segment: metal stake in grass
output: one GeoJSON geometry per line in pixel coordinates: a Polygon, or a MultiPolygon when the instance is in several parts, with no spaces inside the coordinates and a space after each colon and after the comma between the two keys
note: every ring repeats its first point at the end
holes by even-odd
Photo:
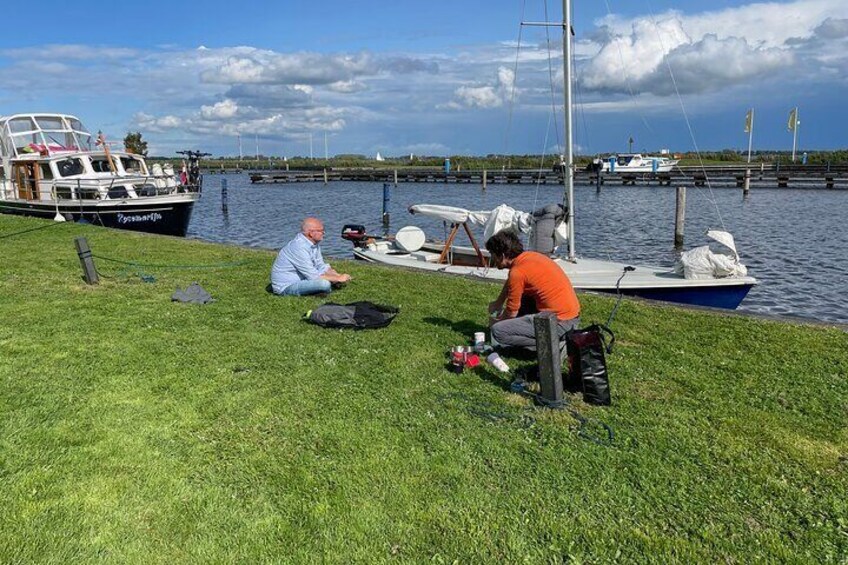
{"type": "Polygon", "coordinates": [[[537,315],[534,319],[534,326],[538,359],[540,386],[540,395],[545,405],[552,407],[560,407],[563,402],[563,387],[560,348],[557,329],[557,316],[551,312],[544,312],[537,315]]]}
{"type": "Polygon", "coordinates": [[[90,285],[95,285],[99,283],[99,279],[88,242],[85,237],[77,237],[75,240],[75,244],[83,271],[83,275],[86,283],[90,285]]]}

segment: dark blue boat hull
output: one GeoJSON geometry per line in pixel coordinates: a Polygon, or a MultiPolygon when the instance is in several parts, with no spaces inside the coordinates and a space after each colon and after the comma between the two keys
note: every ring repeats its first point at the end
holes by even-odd
{"type": "MultiPolygon", "coordinates": [[[[104,227],[183,237],[187,232],[195,201],[158,204],[147,203],[137,206],[129,206],[117,202],[114,206],[103,206],[97,207],[83,203],[77,206],[59,206],[58,211],[67,219],[73,221],[81,221],[104,227]]],[[[8,201],[0,203],[0,213],[7,213],[52,219],[57,211],[57,207],[38,203],[8,201]]]]}
{"type": "Polygon", "coordinates": [[[655,300],[698,306],[727,309],[736,309],[754,285],[750,284],[728,286],[679,288],[657,289],[622,289],[622,294],[655,300]]]}

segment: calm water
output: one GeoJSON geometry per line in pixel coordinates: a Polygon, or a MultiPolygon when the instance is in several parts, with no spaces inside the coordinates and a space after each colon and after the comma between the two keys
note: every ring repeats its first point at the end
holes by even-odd
{"type": "MultiPolygon", "coordinates": [[[[707,243],[705,230],[723,227],[734,235],[742,261],[761,284],[753,289],[739,309],[756,312],[803,317],[848,324],[848,308],[844,307],[848,290],[848,231],[845,226],[848,192],[775,189],[755,190],[744,200],[739,190],[727,189],[687,189],[686,249],[707,243]]],[[[351,257],[351,244],[338,237],[343,223],[362,223],[373,233],[381,232],[382,183],[305,183],[252,185],[247,175],[206,176],[204,195],[195,209],[188,237],[274,249],[279,248],[298,232],[300,219],[309,214],[323,218],[328,231],[322,247],[326,256],[351,257]],[[227,178],[229,211],[226,216],[221,213],[221,179],[227,178]]],[[[665,266],[674,264],[673,233],[675,194],[674,188],[606,187],[599,193],[591,186],[576,187],[576,236],[578,255],[665,266]]],[[[452,205],[472,209],[489,209],[503,202],[525,212],[562,199],[561,187],[526,185],[490,185],[484,193],[479,185],[435,184],[401,184],[391,192],[392,230],[410,224],[421,226],[428,234],[443,237],[444,229],[440,222],[409,216],[407,206],[420,203],[452,205]]]]}

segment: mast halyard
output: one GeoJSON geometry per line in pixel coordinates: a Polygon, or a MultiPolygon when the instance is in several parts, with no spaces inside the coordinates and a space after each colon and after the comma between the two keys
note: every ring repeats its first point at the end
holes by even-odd
{"type": "Polygon", "coordinates": [[[564,140],[565,146],[564,150],[565,166],[563,172],[563,179],[565,190],[566,205],[568,210],[568,261],[576,262],[574,214],[574,169],[573,146],[572,112],[571,55],[572,50],[571,37],[572,24],[571,19],[571,0],[563,0],[563,58],[564,80],[564,140]]]}

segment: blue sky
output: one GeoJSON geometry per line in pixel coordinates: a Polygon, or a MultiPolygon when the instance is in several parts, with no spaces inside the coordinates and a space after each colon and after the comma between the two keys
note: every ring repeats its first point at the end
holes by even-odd
{"type": "MultiPolygon", "coordinates": [[[[535,27],[520,28],[520,21],[544,21],[546,6],[543,0],[368,1],[189,2],[152,0],[140,3],[41,0],[37,4],[18,2],[4,7],[4,33],[0,35],[0,114],[40,111],[71,113],[117,142],[128,131],[141,131],[155,155],[168,155],[179,149],[197,148],[219,155],[237,155],[239,134],[245,156],[256,152],[278,156],[310,155],[323,156],[325,136],[330,154],[349,153],[394,155],[423,154],[554,153],[561,140],[561,69],[560,30],[535,27]]],[[[791,150],[792,135],[785,129],[790,108],[800,107],[799,148],[805,149],[845,148],[848,111],[844,102],[848,80],[848,2],[844,0],[799,0],[772,2],[665,0],[575,0],[576,140],[580,153],[625,151],[630,137],[639,151],[747,148],[743,117],[749,108],[755,108],[754,148],[791,150]]],[[[548,20],[561,20],[561,2],[548,0],[548,20]]]]}

